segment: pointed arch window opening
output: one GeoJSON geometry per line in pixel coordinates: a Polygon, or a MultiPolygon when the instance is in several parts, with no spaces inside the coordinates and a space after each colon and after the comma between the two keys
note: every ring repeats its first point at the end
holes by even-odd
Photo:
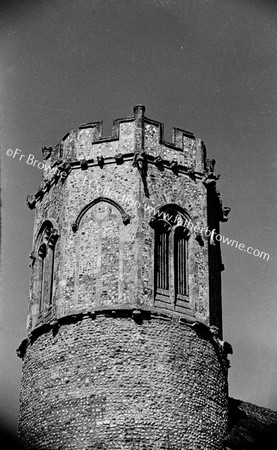
{"type": "Polygon", "coordinates": [[[38,250],[38,258],[37,279],[39,318],[43,317],[43,312],[47,313],[51,310],[53,303],[53,291],[54,279],[55,257],[55,246],[58,235],[57,230],[52,227],[54,226],[48,225],[44,229],[41,235],[40,240],[40,244],[38,250]]]}
{"type": "Polygon", "coordinates": [[[189,247],[188,242],[190,234],[189,230],[186,226],[188,220],[185,214],[177,208],[171,207],[163,211],[163,217],[161,210],[157,213],[152,223],[155,230],[155,242],[154,265],[155,283],[154,288],[157,305],[167,304],[166,308],[185,308],[189,308],[189,298],[188,267],[189,247]]]}

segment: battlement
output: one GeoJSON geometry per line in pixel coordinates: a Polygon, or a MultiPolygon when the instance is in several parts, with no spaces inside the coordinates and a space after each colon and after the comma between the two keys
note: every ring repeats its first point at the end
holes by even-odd
{"type": "Polygon", "coordinates": [[[206,149],[201,139],[197,139],[191,132],[175,127],[172,130],[172,138],[171,142],[167,142],[164,138],[164,124],[148,118],[144,115],[146,108],[142,105],[136,105],[134,108],[134,115],[128,117],[117,119],[113,121],[112,132],[111,136],[103,136],[103,122],[99,121],[82,124],[77,129],[73,129],[63,137],[61,141],[54,149],[45,147],[42,150],[45,161],[48,159],[51,166],[61,159],[64,161],[73,162],[84,160],[90,161],[97,160],[97,157],[110,158],[114,158],[119,155],[123,157],[127,156],[134,156],[134,154],[143,153],[151,157],[158,158],[165,161],[187,167],[195,171],[202,172],[206,170],[205,160],[206,156],[206,149]]]}
{"type": "MultiPolygon", "coordinates": [[[[86,123],[80,125],[78,129],[85,129],[90,128],[94,130],[92,141],[92,144],[114,140],[120,140],[120,124],[127,123],[134,123],[139,118],[144,121],[144,124],[151,125],[157,129],[159,138],[159,143],[169,147],[181,151],[184,149],[183,142],[184,137],[189,138],[187,139],[195,140],[195,136],[190,132],[179,128],[173,127],[172,132],[172,141],[170,142],[165,141],[164,136],[164,124],[160,122],[150,119],[144,116],[145,107],[141,105],[136,105],[138,106],[134,106],[134,115],[113,120],[112,133],[110,136],[103,136],[103,121],[91,122],[86,123]]],[[[69,133],[62,139],[63,141],[68,137],[69,133]]]]}
{"type": "MultiPolygon", "coordinates": [[[[114,120],[111,136],[103,136],[103,121],[83,123],[77,129],[73,129],[62,138],[55,148],[49,147],[42,147],[43,158],[45,162],[43,180],[37,193],[33,196],[28,196],[27,203],[32,210],[36,205],[52,187],[56,185],[60,178],[63,184],[72,170],[85,170],[89,169],[96,173],[101,168],[108,165],[112,169],[119,165],[124,165],[123,169],[128,171],[129,164],[140,167],[146,172],[148,167],[155,166],[162,171],[172,172],[176,175],[181,174],[196,180],[202,180],[206,187],[214,187],[219,176],[214,175],[215,160],[206,159],[206,148],[202,140],[196,137],[190,132],[176,127],[172,128],[172,142],[164,141],[164,124],[145,117],[145,107],[137,104],[134,108],[134,115],[114,120]]],[[[222,211],[222,205],[219,205],[219,210],[222,211]]]]}

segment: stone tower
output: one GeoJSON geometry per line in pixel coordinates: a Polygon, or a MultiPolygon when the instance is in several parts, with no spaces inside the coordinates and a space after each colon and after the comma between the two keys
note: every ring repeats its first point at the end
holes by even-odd
{"type": "Polygon", "coordinates": [[[134,115],[113,121],[112,137],[102,137],[102,122],[86,123],[68,133],[55,148],[43,148],[44,175],[40,190],[27,199],[29,207],[35,210],[33,247],[31,255],[31,276],[27,336],[19,347],[18,354],[24,360],[20,400],[19,435],[25,448],[56,449],[150,450],[163,449],[223,449],[228,430],[227,346],[221,339],[221,262],[220,242],[214,238],[219,231],[219,222],[225,220],[230,208],[223,208],[216,186],[217,177],[213,174],[215,161],[206,159],[206,150],[202,141],[189,132],[174,127],[171,143],[163,141],[163,124],[145,117],[145,106],[134,106],[134,115]]]}

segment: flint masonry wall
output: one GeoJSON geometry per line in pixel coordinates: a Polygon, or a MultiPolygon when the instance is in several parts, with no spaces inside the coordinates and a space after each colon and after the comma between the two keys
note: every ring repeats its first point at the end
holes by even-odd
{"type": "MultiPolygon", "coordinates": [[[[53,317],[59,317],[87,307],[93,307],[129,305],[155,309],[153,290],[154,244],[154,230],[148,225],[156,210],[166,204],[175,204],[184,209],[193,224],[200,228],[212,225],[219,229],[219,222],[222,218],[222,208],[214,187],[216,177],[210,172],[202,142],[190,133],[174,128],[172,144],[164,143],[162,137],[163,125],[145,118],[142,125],[143,107],[136,107],[134,117],[116,120],[114,128],[115,137],[101,138],[101,122],[83,125],[69,133],[54,150],[44,153],[47,168],[41,188],[31,201],[32,206],[36,206],[28,327],[29,332],[36,326],[38,313],[38,301],[35,287],[36,271],[36,243],[40,228],[47,218],[54,222],[60,236],[56,244],[53,295],[53,317]],[[81,219],[78,230],[73,233],[72,226],[82,209],[100,198],[112,201],[94,205],[81,219]],[[144,178],[134,164],[135,151],[144,156],[147,166],[144,178]],[[207,212],[207,200],[209,191],[214,191],[214,198],[207,212]],[[105,264],[108,260],[112,261],[116,254],[116,264],[105,264]],[[137,128],[142,129],[143,133],[138,135],[137,128]],[[125,215],[130,219],[124,223],[125,215]],[[120,212],[116,205],[124,211],[120,212]]],[[[221,329],[221,295],[220,272],[222,268],[219,243],[215,242],[215,250],[205,238],[202,243],[200,235],[194,232],[190,240],[189,274],[191,310],[189,314],[207,324],[215,324],[221,329]],[[209,268],[208,259],[212,254],[211,263],[209,268]]]]}
{"type": "Polygon", "coordinates": [[[158,319],[145,319],[142,324],[137,324],[132,318],[99,316],[95,319],[86,318],[75,323],[62,326],[55,336],[49,331],[39,337],[28,349],[24,358],[21,397],[20,438],[27,448],[58,449],[105,449],[109,450],[164,449],[222,449],[227,435],[227,397],[226,360],[218,344],[206,330],[195,331],[187,326],[158,319]]]}
{"type": "Polygon", "coordinates": [[[24,359],[19,428],[22,442],[41,448],[115,448],[131,449],[140,448],[182,448],[221,449],[227,432],[227,361],[221,342],[209,329],[210,324],[218,326],[221,333],[221,289],[220,280],[221,260],[219,242],[211,250],[211,243],[194,230],[189,239],[189,307],[181,312],[172,304],[169,308],[154,301],[154,230],[151,224],[157,210],[165,205],[173,205],[184,210],[192,223],[200,228],[213,225],[219,229],[219,222],[224,219],[224,210],[215,187],[217,178],[213,173],[213,162],[207,160],[203,143],[188,132],[174,128],[172,143],[163,142],[163,124],[145,118],[143,106],[136,106],[132,117],[115,120],[111,137],[102,137],[102,122],[85,124],[67,134],[55,149],[43,148],[46,171],[39,191],[28,199],[28,205],[35,210],[34,240],[31,256],[31,278],[27,336],[18,351],[24,359]],[[51,305],[44,305],[40,311],[38,286],[38,243],[42,227],[46,220],[53,224],[56,238],[51,305]]]}

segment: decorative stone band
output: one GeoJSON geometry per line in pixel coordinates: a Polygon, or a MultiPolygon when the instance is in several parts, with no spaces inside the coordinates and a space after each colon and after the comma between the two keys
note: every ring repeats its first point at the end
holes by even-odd
{"type": "Polygon", "coordinates": [[[39,189],[35,195],[27,195],[27,206],[31,209],[35,208],[37,202],[42,200],[43,198],[49,191],[52,186],[57,183],[60,178],[62,183],[63,183],[71,171],[72,170],[70,162],[65,162],[60,159],[54,165],[51,169],[56,168],[52,178],[50,180],[46,180],[43,184],[43,186],[39,189]]]}
{"type": "Polygon", "coordinates": [[[146,174],[147,164],[153,164],[162,169],[166,168],[173,171],[175,173],[179,172],[189,176],[193,179],[205,177],[203,182],[207,186],[210,184],[215,184],[219,176],[216,177],[212,172],[204,173],[195,171],[193,167],[189,167],[178,163],[176,158],[170,161],[163,158],[159,155],[155,156],[144,153],[127,153],[125,154],[119,153],[112,157],[105,157],[101,154],[98,155],[96,164],[93,158],[88,160],[84,159],[77,161],[64,161],[60,158],[51,167],[50,172],[55,168],[52,178],[45,181],[42,187],[37,191],[35,195],[27,195],[27,205],[30,209],[34,209],[37,202],[42,200],[44,196],[48,193],[52,186],[60,179],[63,184],[73,168],[76,169],[80,167],[83,170],[87,170],[89,166],[100,166],[101,168],[107,163],[123,164],[125,159],[126,161],[133,157],[133,165],[139,169],[144,174],[146,174]]]}
{"type": "Polygon", "coordinates": [[[138,152],[134,153],[117,153],[113,156],[103,156],[100,152],[97,156],[97,163],[93,158],[87,159],[75,160],[71,160],[70,163],[72,169],[76,169],[80,168],[85,171],[89,167],[94,167],[101,166],[105,164],[122,164],[126,161],[133,160],[133,166],[141,170],[145,164],[153,164],[159,167],[170,169],[176,171],[177,169],[181,172],[187,175],[196,175],[201,178],[202,177],[207,176],[207,172],[198,172],[192,167],[185,166],[184,164],[178,163],[176,156],[171,160],[167,160],[159,155],[155,156],[144,152],[141,153],[138,152]]]}
{"type": "Polygon", "coordinates": [[[156,320],[167,321],[173,323],[178,323],[183,326],[192,328],[199,336],[210,341],[213,345],[219,360],[221,362],[224,372],[227,378],[228,368],[231,366],[227,356],[233,353],[231,345],[227,342],[223,341],[218,338],[219,331],[217,327],[205,325],[204,323],[196,321],[192,321],[185,318],[170,316],[150,309],[146,310],[129,307],[130,308],[113,309],[85,310],[81,312],[79,311],[53,320],[46,324],[36,327],[20,344],[16,351],[18,357],[24,358],[27,348],[40,336],[52,330],[53,334],[57,334],[60,327],[66,325],[88,319],[97,320],[97,316],[103,316],[116,318],[119,317],[128,317],[141,324],[143,320],[156,320]]]}

